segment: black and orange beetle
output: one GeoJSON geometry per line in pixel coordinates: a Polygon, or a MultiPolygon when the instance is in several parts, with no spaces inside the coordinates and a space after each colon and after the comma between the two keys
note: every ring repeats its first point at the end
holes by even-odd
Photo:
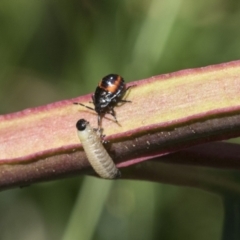
{"type": "Polygon", "coordinates": [[[124,80],[120,75],[116,74],[110,74],[102,78],[97,87],[94,94],[92,95],[93,105],[94,103],[94,108],[85,105],[81,103],[76,103],[76,102],[73,104],[78,104],[92,110],[95,110],[98,115],[98,129],[102,128],[101,127],[101,121],[103,116],[107,113],[112,115],[117,123],[118,123],[114,109],[115,106],[120,102],[132,102],[127,100],[122,99],[122,98],[128,89],[133,86],[126,87],[124,80]]]}

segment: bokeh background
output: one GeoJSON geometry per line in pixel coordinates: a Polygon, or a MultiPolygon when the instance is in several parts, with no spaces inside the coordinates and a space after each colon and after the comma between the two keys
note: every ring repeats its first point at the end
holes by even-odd
{"type": "MultiPolygon", "coordinates": [[[[117,73],[123,76],[127,82],[182,69],[198,67],[240,59],[240,0],[205,0],[201,1],[181,0],[123,0],[119,1],[93,0],[61,0],[57,1],[45,0],[38,1],[26,0],[0,0],[0,113],[5,114],[93,92],[99,80],[108,73],[117,73]]],[[[22,189],[12,189],[0,193],[0,239],[7,240],[17,239],[22,240],[59,240],[92,239],[97,240],[116,239],[114,240],[168,239],[217,240],[222,238],[224,212],[221,197],[200,190],[154,183],[122,180],[118,181],[109,181],[80,176],[73,178],[33,185],[22,189]]]]}

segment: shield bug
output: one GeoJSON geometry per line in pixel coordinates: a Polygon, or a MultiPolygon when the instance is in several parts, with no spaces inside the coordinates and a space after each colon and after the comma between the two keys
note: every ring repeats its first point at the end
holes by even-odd
{"type": "Polygon", "coordinates": [[[98,129],[102,128],[101,127],[101,121],[104,115],[107,113],[112,115],[117,123],[118,123],[114,109],[115,106],[119,103],[132,102],[127,100],[122,99],[126,92],[131,86],[126,87],[124,80],[120,75],[116,74],[110,74],[102,78],[97,87],[94,94],[92,95],[92,99],[94,107],[94,108],[85,105],[81,103],[76,103],[76,102],[73,104],[78,104],[92,110],[95,110],[98,115],[98,129]]]}

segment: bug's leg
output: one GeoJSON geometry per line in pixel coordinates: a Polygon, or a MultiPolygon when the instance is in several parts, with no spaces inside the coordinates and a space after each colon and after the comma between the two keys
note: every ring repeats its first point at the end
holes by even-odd
{"type": "Polygon", "coordinates": [[[116,123],[118,123],[118,121],[116,117],[115,110],[114,112],[113,108],[110,108],[108,112],[108,113],[112,115],[116,123]]]}
{"type": "Polygon", "coordinates": [[[124,94],[131,88],[137,86],[135,85],[131,85],[133,86],[129,86],[124,90],[123,94],[124,94]]]}
{"type": "Polygon", "coordinates": [[[102,130],[101,129],[102,121],[102,115],[100,114],[98,114],[98,131],[102,130]]]}
{"type": "Polygon", "coordinates": [[[89,103],[93,103],[95,106],[95,98],[93,94],[92,96],[92,102],[90,101],[89,103]]]}
{"type": "MultiPolygon", "coordinates": [[[[128,86],[124,91],[122,95],[123,97],[129,89],[137,85],[131,85],[133,86],[128,86]]],[[[119,102],[123,102],[124,103],[129,102],[133,102],[129,100],[120,99],[119,102]]]]}
{"type": "Polygon", "coordinates": [[[121,99],[120,98],[119,102],[131,102],[133,101],[121,99]]]}
{"type": "Polygon", "coordinates": [[[106,135],[103,134],[103,128],[99,127],[98,128],[94,128],[94,132],[95,130],[97,134],[101,140],[101,141],[103,144],[107,144],[110,142],[107,140],[105,140],[106,135]]]}
{"type": "Polygon", "coordinates": [[[103,132],[103,128],[101,128],[101,123],[102,117],[99,113],[98,115],[98,127],[97,128],[93,128],[96,133],[97,133],[99,137],[101,137],[103,132]]]}
{"type": "Polygon", "coordinates": [[[103,128],[93,128],[94,132],[95,131],[99,138],[101,138],[101,139],[105,137],[105,135],[103,133],[103,128]]]}
{"type": "Polygon", "coordinates": [[[96,110],[94,108],[87,106],[81,103],[74,102],[73,104],[78,105],[80,105],[86,107],[86,108],[92,110],[96,110]]]}
{"type": "Polygon", "coordinates": [[[112,108],[114,107],[110,108],[108,112],[107,113],[111,114],[113,117],[117,125],[118,124],[120,126],[122,125],[118,122],[114,109],[112,108]]]}

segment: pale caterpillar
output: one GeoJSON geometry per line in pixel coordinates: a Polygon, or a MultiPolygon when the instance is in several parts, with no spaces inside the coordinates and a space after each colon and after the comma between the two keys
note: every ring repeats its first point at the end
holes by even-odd
{"type": "Polygon", "coordinates": [[[84,119],[80,119],[77,123],[76,125],[77,129],[77,133],[80,141],[82,144],[84,150],[91,165],[95,171],[100,177],[108,179],[112,179],[117,178],[121,176],[121,174],[119,170],[116,166],[112,159],[107,152],[103,145],[102,141],[101,134],[92,128],[89,123],[84,119]]]}

